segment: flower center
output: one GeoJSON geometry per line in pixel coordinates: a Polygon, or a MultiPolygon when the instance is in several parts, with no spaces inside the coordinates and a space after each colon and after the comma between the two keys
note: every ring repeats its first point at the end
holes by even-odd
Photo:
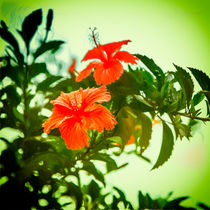
{"type": "Polygon", "coordinates": [[[72,107],[74,111],[78,111],[80,109],[82,105],[82,91],[80,88],[80,90],[72,92],[69,97],[70,97],[70,102],[72,107]]]}

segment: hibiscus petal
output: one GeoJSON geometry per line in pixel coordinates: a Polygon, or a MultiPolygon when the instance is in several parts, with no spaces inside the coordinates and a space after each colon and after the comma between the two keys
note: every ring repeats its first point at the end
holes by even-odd
{"type": "Polygon", "coordinates": [[[89,50],[82,60],[82,61],[86,61],[90,59],[98,59],[102,61],[104,61],[106,58],[106,56],[102,48],[100,47],[102,46],[97,46],[99,47],[94,48],[91,50],[89,50]]]}
{"type": "Polygon", "coordinates": [[[95,129],[99,132],[103,131],[104,129],[108,130],[112,129],[117,122],[115,119],[115,118],[108,109],[103,106],[99,104],[93,104],[93,105],[88,107],[85,111],[86,111],[86,113],[83,118],[83,122],[85,126],[88,130],[91,129],[95,129]]]}
{"type": "Polygon", "coordinates": [[[139,60],[137,57],[125,51],[120,51],[116,53],[113,58],[116,59],[117,59],[126,63],[137,64],[137,62],[135,61],[139,60]]]}
{"type": "Polygon", "coordinates": [[[68,70],[70,74],[73,74],[75,70],[76,60],[75,58],[72,58],[72,63],[68,70]]]}
{"type": "Polygon", "coordinates": [[[70,94],[69,93],[65,93],[61,92],[61,95],[57,98],[54,100],[49,101],[55,106],[63,107],[64,108],[71,109],[71,107],[70,96],[69,98],[70,94]]]}
{"type": "Polygon", "coordinates": [[[98,88],[87,88],[87,89],[83,91],[83,104],[84,106],[88,106],[94,104],[96,102],[100,103],[109,101],[111,98],[110,94],[111,93],[107,92],[106,86],[102,86],[98,88]]]}
{"type": "Polygon", "coordinates": [[[126,145],[134,144],[135,143],[135,139],[133,135],[132,135],[128,141],[126,145]]]}
{"type": "Polygon", "coordinates": [[[62,123],[60,127],[59,128],[62,138],[63,138],[68,149],[76,150],[77,149],[81,149],[88,145],[88,141],[89,137],[86,130],[83,125],[79,122],[77,122],[73,119],[69,119],[62,123]]]}
{"type": "Polygon", "coordinates": [[[89,64],[82,72],[81,70],[80,74],[76,77],[76,82],[80,82],[81,81],[85,78],[89,76],[94,68],[95,68],[99,65],[100,65],[101,62],[94,61],[90,63],[89,64]]]}
{"type": "Polygon", "coordinates": [[[107,44],[101,46],[106,53],[108,57],[112,57],[114,53],[118,52],[120,50],[121,46],[127,44],[127,43],[132,41],[129,40],[123,40],[125,41],[115,42],[107,44]]]}
{"type": "Polygon", "coordinates": [[[121,63],[117,60],[110,62],[104,64],[104,66],[109,66],[106,68],[96,68],[94,72],[94,77],[96,81],[97,85],[104,84],[102,85],[106,85],[110,84],[115,81],[118,80],[123,73],[123,67],[121,63]]]}
{"type": "Polygon", "coordinates": [[[62,123],[63,122],[68,118],[70,117],[65,116],[65,113],[60,112],[60,110],[58,108],[54,107],[53,110],[52,114],[42,125],[43,129],[44,127],[44,132],[47,133],[49,133],[51,129],[53,129],[59,127],[62,123]]]}

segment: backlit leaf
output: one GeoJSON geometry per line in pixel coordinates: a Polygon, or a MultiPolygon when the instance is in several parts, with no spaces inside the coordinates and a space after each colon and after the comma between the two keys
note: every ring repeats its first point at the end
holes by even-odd
{"type": "Polygon", "coordinates": [[[204,99],[205,95],[201,93],[196,93],[193,98],[193,105],[196,106],[197,105],[204,99]]]}
{"type": "MultiPolygon", "coordinates": [[[[210,91],[210,79],[205,73],[200,70],[193,68],[188,67],[188,68],[191,72],[201,87],[203,91],[204,90],[210,91]]],[[[207,98],[209,103],[210,103],[210,96],[206,95],[207,98]]]]}
{"type": "Polygon", "coordinates": [[[149,145],[149,140],[151,139],[152,129],[152,124],[151,120],[148,116],[143,113],[141,113],[139,117],[140,117],[142,129],[142,133],[140,139],[140,148],[141,146],[140,154],[141,154],[146,150],[149,145]]]}
{"type": "Polygon", "coordinates": [[[182,68],[174,64],[175,67],[178,73],[178,78],[177,78],[181,86],[182,87],[185,94],[187,105],[189,108],[190,100],[191,100],[194,89],[194,85],[192,80],[190,74],[187,72],[182,68]]]}
{"type": "Polygon", "coordinates": [[[160,91],[161,86],[162,87],[165,77],[163,70],[157,65],[156,65],[154,61],[146,56],[141,55],[139,54],[135,54],[135,56],[139,58],[144,64],[153,74],[156,78],[158,83],[158,88],[160,91]]]}
{"type": "Polygon", "coordinates": [[[165,122],[166,121],[162,121],[163,129],[162,143],[158,159],[157,160],[152,169],[152,170],[157,168],[165,163],[170,157],[171,156],[174,144],[173,134],[170,128],[165,122]]]}

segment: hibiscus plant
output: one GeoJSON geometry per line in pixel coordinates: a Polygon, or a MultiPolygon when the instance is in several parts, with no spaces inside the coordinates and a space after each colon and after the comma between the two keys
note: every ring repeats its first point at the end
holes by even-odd
{"type": "MultiPolygon", "coordinates": [[[[105,175],[119,169],[126,167],[127,163],[119,165],[116,160],[123,153],[128,144],[133,144],[135,149],[129,152],[134,154],[151,165],[150,157],[145,157],[144,152],[152,142],[151,136],[154,125],[158,123],[162,132],[162,145],[156,161],[150,168],[154,170],[166,163],[171,156],[176,139],[191,138],[193,129],[198,122],[206,122],[210,121],[209,105],[210,101],[210,78],[202,71],[192,68],[185,69],[175,64],[172,71],[163,71],[152,59],[140,54],[132,54],[120,49],[129,43],[130,39],[101,45],[96,37],[95,28],[90,32],[94,46],[83,58],[82,62],[89,62],[84,70],[77,72],[75,58],[69,69],[62,69],[62,62],[55,58],[56,53],[66,42],[59,40],[48,40],[53,18],[53,9],[48,10],[44,34],[38,33],[38,29],[42,22],[42,10],[38,9],[29,14],[23,21],[21,29],[17,31],[19,36],[18,40],[11,32],[5,22],[1,19],[0,36],[7,44],[4,55],[0,56],[1,98],[0,108],[1,112],[1,132],[7,133],[1,139],[1,143],[4,147],[1,152],[0,167],[0,190],[1,206],[6,205],[5,209],[61,209],[65,207],[71,209],[126,209],[142,209],[146,208],[159,209],[171,209],[184,208],[179,203],[189,197],[183,197],[171,200],[170,195],[166,198],[151,198],[149,194],[138,193],[139,206],[136,207],[126,199],[124,192],[113,186],[112,192],[104,191],[106,186],[105,175]],[[103,172],[96,167],[96,161],[105,163],[103,172]],[[89,179],[88,184],[84,184],[81,175],[84,171],[89,179]],[[195,93],[194,86],[196,82],[200,85],[201,90],[195,93]],[[51,65],[57,66],[57,72],[52,74],[51,65]],[[13,138],[6,132],[12,131],[16,134],[13,138]],[[68,76],[64,77],[62,71],[69,72],[68,76]],[[206,104],[206,110],[199,108],[206,104]]],[[[199,203],[200,208],[208,208],[205,204],[199,203]]]]}

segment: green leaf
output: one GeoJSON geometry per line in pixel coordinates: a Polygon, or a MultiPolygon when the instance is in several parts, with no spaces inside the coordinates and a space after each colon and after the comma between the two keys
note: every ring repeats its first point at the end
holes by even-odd
{"type": "Polygon", "coordinates": [[[95,165],[91,162],[85,162],[82,169],[80,170],[84,170],[86,171],[92,175],[98,180],[104,184],[105,187],[105,184],[104,177],[102,173],[96,169],[95,165]]]}
{"type": "Polygon", "coordinates": [[[196,205],[201,208],[205,210],[208,209],[210,209],[210,205],[209,207],[208,205],[201,202],[198,202],[196,205]]]}
{"type": "Polygon", "coordinates": [[[73,183],[67,183],[67,190],[68,188],[67,192],[64,193],[64,195],[74,196],[75,197],[77,202],[76,203],[76,210],[79,210],[81,208],[83,200],[83,195],[81,191],[80,187],[79,187],[73,183]]]}
{"type": "Polygon", "coordinates": [[[207,100],[205,100],[206,104],[207,112],[207,116],[210,117],[210,108],[209,104],[207,100]]]}
{"type": "Polygon", "coordinates": [[[34,63],[28,66],[29,79],[30,79],[40,74],[41,73],[49,74],[48,69],[47,71],[47,67],[45,63],[34,63]]]}
{"type": "Polygon", "coordinates": [[[127,67],[129,68],[129,72],[131,73],[133,77],[139,85],[139,90],[145,90],[150,88],[154,88],[154,79],[152,75],[147,71],[142,68],[140,69],[138,68],[134,70],[130,67],[130,65],[127,67]]]}
{"type": "Polygon", "coordinates": [[[89,185],[88,188],[89,195],[91,196],[92,200],[93,203],[99,196],[100,190],[100,188],[97,183],[93,180],[92,180],[89,185]]]}
{"type": "Polygon", "coordinates": [[[108,173],[114,170],[117,170],[118,168],[117,164],[114,159],[111,158],[110,155],[108,155],[104,153],[95,153],[91,156],[91,160],[99,160],[105,162],[106,162],[106,166],[107,172],[108,173]]]}
{"type": "Polygon", "coordinates": [[[125,107],[123,107],[119,112],[117,116],[118,122],[114,135],[114,136],[118,136],[121,137],[122,141],[122,146],[124,146],[128,141],[133,133],[136,119],[129,114],[128,115],[128,111],[133,112],[131,108],[127,106],[125,107]]]}
{"type": "Polygon", "coordinates": [[[166,81],[161,88],[161,98],[163,99],[167,97],[168,95],[170,82],[168,81],[166,81]]]}
{"type": "Polygon", "coordinates": [[[40,83],[39,83],[37,87],[37,91],[44,91],[48,90],[49,86],[60,79],[64,77],[60,76],[54,76],[52,75],[50,76],[40,83]]]}
{"type": "Polygon", "coordinates": [[[144,64],[153,74],[156,78],[158,83],[158,87],[159,91],[162,86],[165,78],[165,75],[162,69],[157,65],[156,65],[154,61],[146,56],[141,55],[139,54],[135,54],[135,56],[139,58],[144,64]]]}
{"type": "Polygon", "coordinates": [[[32,39],[36,32],[38,27],[42,22],[42,10],[40,9],[34,11],[25,18],[22,24],[22,30],[20,31],[18,30],[19,33],[22,37],[25,42],[26,47],[27,51],[27,54],[29,54],[29,47],[31,39],[32,39]]]}
{"type": "Polygon", "coordinates": [[[11,105],[16,107],[20,102],[21,100],[21,98],[16,89],[14,85],[10,85],[6,86],[2,91],[1,89],[1,94],[6,93],[7,95],[7,99],[10,104],[11,105]]]}
{"type": "Polygon", "coordinates": [[[65,92],[69,92],[73,90],[73,88],[76,88],[76,90],[80,88],[80,84],[79,86],[78,83],[74,85],[74,84],[71,78],[70,79],[68,78],[63,80],[62,80],[57,83],[56,85],[51,88],[49,88],[49,91],[55,92],[56,91],[60,91],[58,92],[62,91],[65,92]]]}
{"type": "Polygon", "coordinates": [[[149,195],[148,193],[144,196],[142,192],[140,190],[138,193],[138,197],[139,209],[160,209],[160,208],[159,204],[157,200],[153,200],[149,195]]]}
{"type": "Polygon", "coordinates": [[[135,98],[140,102],[147,106],[150,111],[152,107],[153,110],[153,107],[150,103],[145,100],[139,95],[134,95],[135,98]]]}
{"type": "Polygon", "coordinates": [[[133,209],[132,204],[128,201],[126,200],[126,196],[125,195],[119,188],[115,187],[113,187],[118,193],[120,197],[119,196],[118,201],[122,201],[125,207],[131,209],[133,209]]]}
{"type": "Polygon", "coordinates": [[[140,154],[141,154],[146,150],[149,145],[149,140],[151,139],[152,129],[152,124],[151,120],[148,116],[143,113],[142,112],[139,116],[141,121],[142,130],[142,134],[140,138],[140,148],[141,146],[140,154]]]}
{"type": "MultiPolygon", "coordinates": [[[[187,196],[183,197],[177,198],[171,201],[167,202],[165,206],[164,205],[163,209],[184,209],[184,207],[180,206],[180,203],[185,200],[189,198],[190,197],[187,196]]],[[[194,208],[189,208],[192,209],[194,208]]]]}
{"type": "Polygon", "coordinates": [[[0,69],[0,76],[2,81],[6,76],[8,77],[15,82],[17,86],[21,87],[22,86],[23,78],[24,78],[23,75],[23,69],[18,67],[19,66],[14,67],[9,64],[5,66],[0,69]]]}
{"type": "MultiPolygon", "coordinates": [[[[193,68],[188,67],[188,68],[191,72],[199,84],[203,91],[204,90],[210,91],[210,79],[205,73],[200,70],[193,68]]],[[[207,98],[209,103],[210,103],[210,96],[205,94],[207,98]]]]}
{"type": "Polygon", "coordinates": [[[177,78],[181,86],[182,87],[185,94],[187,105],[189,108],[191,97],[192,99],[192,95],[194,90],[194,86],[193,82],[189,73],[187,72],[182,68],[174,64],[174,65],[177,70],[178,74],[178,78],[177,78]]]}
{"type": "Polygon", "coordinates": [[[173,134],[170,128],[165,122],[166,121],[162,121],[163,126],[163,130],[162,143],[160,151],[159,156],[156,162],[151,170],[155,169],[164,164],[170,157],[172,153],[173,147],[174,145],[173,134]]]}
{"type": "Polygon", "coordinates": [[[45,43],[45,42],[41,44],[41,46],[35,51],[34,56],[34,60],[38,58],[41,55],[48,51],[53,50],[60,48],[61,45],[64,44],[64,41],[56,40],[52,40],[54,41],[50,41],[45,43]]]}
{"type": "Polygon", "coordinates": [[[130,95],[126,97],[126,103],[131,109],[136,111],[137,112],[150,112],[154,111],[154,109],[151,104],[150,104],[146,101],[139,95],[130,95]]]}
{"type": "Polygon", "coordinates": [[[197,105],[204,99],[205,95],[201,93],[197,92],[199,93],[196,93],[193,97],[193,105],[196,106],[197,105]]]}
{"type": "Polygon", "coordinates": [[[115,160],[110,157],[111,156],[104,153],[94,153],[91,157],[92,160],[97,160],[101,161],[106,162],[107,173],[108,172],[110,172],[114,170],[118,169],[117,162],[116,164],[115,160]]]}

